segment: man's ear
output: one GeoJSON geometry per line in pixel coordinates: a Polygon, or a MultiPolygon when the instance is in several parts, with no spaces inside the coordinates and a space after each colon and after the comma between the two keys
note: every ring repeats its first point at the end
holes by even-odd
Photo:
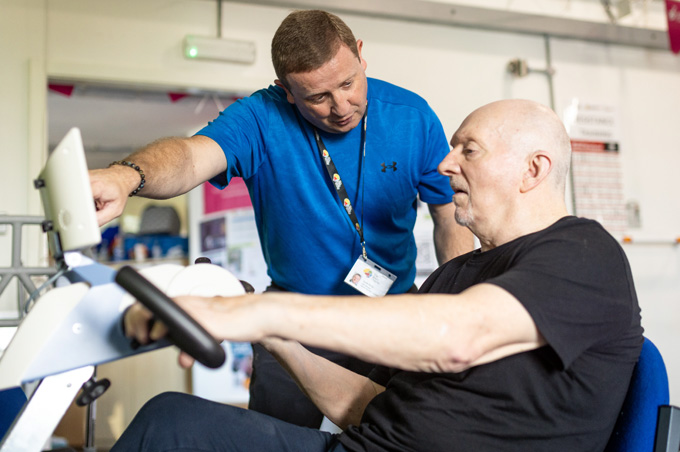
{"type": "Polygon", "coordinates": [[[293,96],[288,88],[278,79],[277,78],[274,82],[277,86],[281,87],[285,92],[287,97],[287,101],[292,104],[296,104],[293,96]]]}
{"type": "Polygon", "coordinates": [[[357,39],[357,49],[360,62],[364,71],[367,69],[367,62],[363,59],[362,54],[361,55],[363,45],[363,41],[359,39],[358,41],[357,39]]]}
{"type": "Polygon", "coordinates": [[[520,189],[520,193],[525,193],[540,185],[542,181],[546,179],[552,168],[552,162],[549,155],[541,151],[535,151],[530,157],[527,162],[528,164],[524,174],[520,189]]]}

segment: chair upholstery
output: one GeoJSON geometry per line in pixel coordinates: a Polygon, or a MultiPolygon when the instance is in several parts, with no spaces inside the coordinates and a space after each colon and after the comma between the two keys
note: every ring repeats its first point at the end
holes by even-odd
{"type": "Polygon", "coordinates": [[[23,407],[27,400],[24,391],[19,387],[8,389],[0,390],[0,441],[2,439],[9,429],[16,417],[23,407]]]}
{"type": "Polygon", "coordinates": [[[657,422],[659,407],[669,403],[669,393],[668,378],[665,365],[662,356],[656,347],[649,339],[645,338],[641,353],[633,373],[629,389],[611,437],[604,452],[653,452],[654,448],[657,422]]]}
{"type": "Polygon", "coordinates": [[[139,232],[139,235],[157,234],[178,235],[180,231],[180,219],[178,214],[174,207],[170,206],[156,205],[152,204],[145,208],[142,213],[139,232]]]}

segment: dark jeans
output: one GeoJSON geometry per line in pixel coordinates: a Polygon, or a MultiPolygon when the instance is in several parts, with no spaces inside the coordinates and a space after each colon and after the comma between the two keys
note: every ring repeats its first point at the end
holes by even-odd
{"type": "Polygon", "coordinates": [[[230,452],[346,452],[335,435],[315,429],[296,426],[256,412],[218,403],[181,393],[165,393],[153,398],[143,406],[110,452],[205,452],[209,451],[230,452]]]}
{"type": "MultiPolygon", "coordinates": [[[[248,408],[299,426],[314,428],[319,428],[324,416],[299,388],[295,382],[271,354],[258,344],[253,344],[253,370],[249,389],[250,395],[248,408]]],[[[366,375],[373,369],[374,365],[349,356],[316,348],[306,347],[311,351],[361,375],[366,375]]],[[[266,291],[286,291],[273,283],[266,291]]]]}

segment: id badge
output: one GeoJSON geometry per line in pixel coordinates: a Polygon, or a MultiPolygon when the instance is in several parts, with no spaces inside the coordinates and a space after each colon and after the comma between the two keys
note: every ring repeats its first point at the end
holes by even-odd
{"type": "Polygon", "coordinates": [[[360,256],[354,264],[344,280],[344,282],[353,287],[360,292],[370,297],[379,297],[383,296],[387,293],[397,277],[375,263],[369,259],[360,256]]]}

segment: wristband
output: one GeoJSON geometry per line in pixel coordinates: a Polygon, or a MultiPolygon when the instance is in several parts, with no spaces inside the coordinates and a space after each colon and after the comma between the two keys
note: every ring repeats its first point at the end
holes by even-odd
{"type": "Polygon", "coordinates": [[[133,163],[128,161],[114,161],[107,166],[110,167],[114,165],[118,165],[127,166],[135,170],[139,173],[141,179],[140,183],[136,189],[131,192],[128,196],[131,197],[135,195],[144,187],[145,183],[145,175],[143,171],[140,167],[133,163]]]}

